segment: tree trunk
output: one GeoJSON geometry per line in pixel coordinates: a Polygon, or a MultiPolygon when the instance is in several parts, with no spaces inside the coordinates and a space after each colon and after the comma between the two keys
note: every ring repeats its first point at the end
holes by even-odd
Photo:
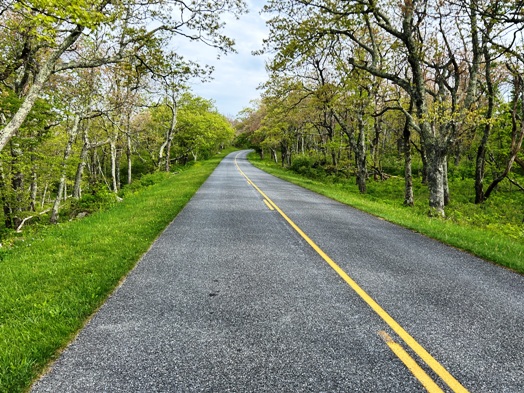
{"type": "MultiPolygon", "coordinates": [[[[117,193],[120,188],[122,183],[121,182],[121,173],[120,169],[121,165],[121,159],[122,153],[121,149],[116,148],[116,155],[115,166],[116,184],[117,186],[116,191],[117,193]]],[[[116,143],[115,146],[116,147],[116,143]]]]}
{"type": "Polygon", "coordinates": [[[449,182],[448,181],[448,170],[447,155],[446,155],[443,160],[443,182],[444,202],[444,206],[448,206],[450,202],[449,182]]]}
{"type": "Polygon", "coordinates": [[[277,164],[278,164],[278,160],[277,151],[275,149],[271,148],[270,147],[271,156],[273,161],[277,164]]]}
{"type": "Polygon", "coordinates": [[[358,186],[360,193],[365,193],[366,191],[367,170],[366,163],[366,148],[365,141],[366,143],[365,126],[363,120],[363,115],[361,110],[357,115],[358,127],[358,138],[356,142],[355,151],[355,159],[357,171],[356,176],[356,182],[358,186]]]}
{"type": "Polygon", "coordinates": [[[430,210],[428,215],[432,216],[445,217],[444,206],[445,206],[444,199],[444,168],[445,152],[438,145],[434,144],[426,144],[426,150],[428,169],[428,173],[429,205],[430,210]]]}
{"type": "Polygon", "coordinates": [[[131,184],[132,180],[132,151],[131,138],[128,132],[127,139],[126,149],[127,165],[127,184],[131,184]]]}
{"type": "Polygon", "coordinates": [[[81,198],[81,184],[84,170],[86,165],[86,161],[88,157],[89,147],[89,142],[87,134],[87,127],[83,133],[83,142],[82,149],[80,155],[80,160],[78,164],[76,173],[75,177],[75,181],[73,191],[73,197],[77,199],[81,198]]]}
{"type": "Polygon", "coordinates": [[[30,191],[30,205],[29,210],[34,212],[35,210],[36,212],[36,202],[38,187],[38,182],[37,184],[38,179],[37,175],[36,170],[35,168],[32,168],[31,178],[30,191]]]}
{"type": "Polygon", "coordinates": [[[411,141],[410,140],[411,136],[409,123],[409,119],[406,118],[403,133],[403,144],[405,167],[405,190],[404,205],[409,206],[414,206],[413,184],[412,171],[411,141]]]}
{"type": "Polygon", "coordinates": [[[8,203],[8,199],[5,191],[7,190],[6,185],[7,184],[5,175],[2,162],[0,160],[0,187],[1,199],[3,208],[4,216],[4,224],[6,228],[11,228],[13,227],[11,219],[10,208],[10,204],[8,203]]]}
{"type": "Polygon", "coordinates": [[[424,186],[428,184],[428,164],[427,155],[424,147],[422,146],[420,151],[419,152],[421,157],[422,165],[421,182],[424,186]]]}
{"type": "Polygon", "coordinates": [[[375,118],[374,127],[374,136],[370,144],[370,154],[373,161],[373,165],[377,170],[374,171],[374,179],[378,181],[378,175],[381,171],[380,158],[380,151],[379,147],[381,130],[380,120],[375,118]]]}
{"type": "Polygon", "coordinates": [[[487,121],[485,125],[482,137],[479,145],[477,151],[475,171],[475,203],[477,204],[481,203],[485,200],[484,187],[483,183],[485,175],[486,149],[492,127],[491,120],[493,116],[495,103],[494,100],[495,96],[493,83],[491,77],[491,60],[488,47],[484,43],[483,49],[485,64],[485,71],[488,101],[488,108],[485,117],[487,121]]]}
{"type": "Polygon", "coordinates": [[[170,171],[170,155],[172,143],[174,136],[176,124],[176,109],[172,109],[172,117],[170,127],[167,136],[166,141],[166,145],[165,152],[166,150],[165,159],[165,165],[164,169],[166,173],[170,171]]]}
{"type": "Polygon", "coordinates": [[[116,193],[118,192],[117,175],[117,155],[116,142],[112,140],[110,142],[111,165],[111,173],[112,187],[111,187],[113,192],[116,193]]]}
{"type": "Polygon", "coordinates": [[[80,116],[75,114],[73,125],[69,133],[69,136],[64,153],[63,160],[61,166],[61,172],[57,194],[52,210],[50,218],[50,222],[55,225],[58,221],[59,215],[59,208],[62,197],[64,193],[66,178],[66,174],[67,162],[71,154],[73,144],[75,140],[78,133],[80,122],[80,116]]]}

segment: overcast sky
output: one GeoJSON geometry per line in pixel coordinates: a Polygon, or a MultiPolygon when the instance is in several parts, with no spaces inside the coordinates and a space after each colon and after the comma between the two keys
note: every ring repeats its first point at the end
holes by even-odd
{"type": "Polygon", "coordinates": [[[204,84],[197,82],[192,85],[191,89],[195,94],[204,98],[213,100],[220,113],[233,118],[243,109],[250,106],[250,101],[259,97],[259,93],[256,89],[258,85],[267,79],[265,68],[265,58],[261,56],[253,56],[251,52],[262,48],[262,41],[267,35],[267,30],[264,19],[259,13],[264,3],[264,0],[246,0],[249,7],[249,13],[241,16],[239,20],[229,16],[225,16],[226,26],[225,34],[234,39],[236,43],[235,47],[238,53],[223,55],[217,60],[217,50],[203,45],[195,45],[195,43],[180,43],[177,47],[178,52],[188,59],[214,66],[213,80],[204,84]]]}

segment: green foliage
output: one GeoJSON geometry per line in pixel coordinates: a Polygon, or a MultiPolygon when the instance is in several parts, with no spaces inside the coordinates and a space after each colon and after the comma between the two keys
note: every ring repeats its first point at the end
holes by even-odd
{"type": "Polygon", "coordinates": [[[125,186],[120,190],[119,195],[122,197],[126,197],[143,189],[165,181],[175,175],[171,173],[161,172],[154,172],[156,173],[147,174],[143,176],[139,179],[134,181],[130,184],[125,186]]]}
{"type": "Polygon", "coordinates": [[[25,392],[32,380],[40,374],[49,361],[55,358],[91,314],[98,308],[159,234],[184,206],[221,160],[223,154],[176,175],[154,175],[143,181],[149,186],[135,192],[111,208],[91,215],[82,220],[72,221],[49,227],[26,238],[20,238],[11,249],[1,249],[0,274],[0,373],[0,392],[25,392]]]}
{"type": "Polygon", "coordinates": [[[98,187],[90,190],[86,190],[80,199],[70,199],[71,203],[69,209],[69,215],[66,209],[64,216],[74,217],[80,213],[91,213],[103,210],[113,205],[117,202],[116,195],[105,187],[98,187]]]}
{"type": "Polygon", "coordinates": [[[233,127],[226,118],[215,110],[211,101],[199,97],[195,97],[189,94],[185,94],[182,98],[177,117],[176,131],[174,140],[176,144],[175,151],[186,160],[190,159],[190,155],[195,161],[198,157],[207,158],[218,151],[222,146],[230,144],[234,137],[235,133],[233,127]]]}

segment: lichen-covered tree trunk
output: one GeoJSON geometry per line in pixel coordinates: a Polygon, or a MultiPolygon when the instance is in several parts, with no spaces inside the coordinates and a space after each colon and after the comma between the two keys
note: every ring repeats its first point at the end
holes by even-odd
{"type": "Polygon", "coordinates": [[[445,205],[444,190],[444,162],[446,157],[445,150],[436,143],[426,143],[426,150],[428,169],[428,173],[429,207],[429,216],[436,216],[445,217],[444,207],[445,205]]]}
{"type": "Polygon", "coordinates": [[[409,119],[406,119],[403,131],[403,146],[404,160],[405,186],[404,205],[409,206],[414,206],[413,184],[412,171],[411,141],[411,134],[410,130],[409,119]]]}

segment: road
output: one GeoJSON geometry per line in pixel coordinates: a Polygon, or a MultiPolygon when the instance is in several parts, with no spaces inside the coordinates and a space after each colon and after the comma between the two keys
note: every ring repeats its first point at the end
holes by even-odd
{"type": "Polygon", "coordinates": [[[33,386],[33,392],[465,392],[524,392],[524,277],[271,176],[251,166],[245,159],[246,151],[227,156],[140,262],[40,381],[33,386]]]}

